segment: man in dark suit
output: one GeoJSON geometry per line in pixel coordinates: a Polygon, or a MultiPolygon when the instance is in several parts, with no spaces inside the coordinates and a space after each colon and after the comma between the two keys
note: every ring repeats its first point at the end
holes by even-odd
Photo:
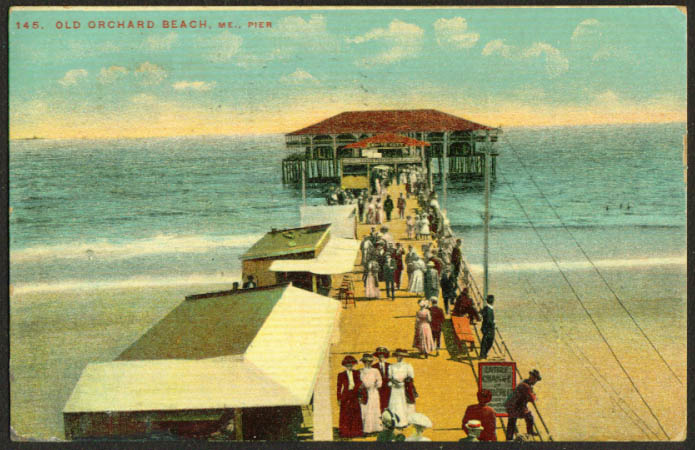
{"type": "Polygon", "coordinates": [[[510,397],[505,404],[506,411],[508,414],[508,423],[506,433],[506,437],[507,441],[512,441],[516,432],[516,425],[517,419],[521,418],[525,419],[526,425],[526,430],[528,435],[538,435],[534,429],[534,417],[527,405],[530,402],[535,402],[536,396],[533,390],[533,386],[542,379],[537,369],[533,369],[529,374],[529,377],[521,382],[515,389],[510,397]]]}
{"type": "Polygon", "coordinates": [[[386,296],[392,298],[390,299],[395,300],[395,280],[396,262],[392,259],[391,255],[387,253],[385,257],[383,268],[383,278],[385,282],[386,296]]]}
{"type": "Polygon", "coordinates": [[[444,271],[441,277],[440,286],[441,284],[442,293],[446,314],[450,313],[449,312],[449,306],[451,303],[452,309],[456,299],[457,289],[458,285],[456,277],[448,264],[444,269],[444,271]]]}
{"type": "Polygon", "coordinates": [[[453,271],[455,278],[459,277],[462,260],[461,239],[457,239],[456,245],[452,251],[450,258],[451,264],[454,266],[453,271]]]}
{"type": "Polygon", "coordinates": [[[494,295],[488,295],[485,307],[481,310],[482,322],[481,329],[483,336],[481,342],[481,348],[480,359],[486,359],[489,350],[493,345],[495,333],[495,326],[494,311],[493,307],[494,299],[494,295]]]}
{"type": "Polygon", "coordinates": [[[430,324],[433,337],[436,347],[436,353],[435,357],[439,355],[439,350],[441,346],[440,342],[441,338],[442,325],[445,320],[445,316],[443,310],[437,305],[438,301],[435,297],[430,298],[431,303],[430,310],[431,320],[431,324],[430,324]]]}
{"type": "Polygon", "coordinates": [[[373,355],[380,360],[371,367],[379,370],[382,378],[382,386],[378,388],[380,400],[380,407],[382,413],[388,406],[391,392],[391,388],[388,383],[389,378],[388,371],[390,364],[386,360],[390,355],[389,350],[384,347],[377,347],[376,351],[373,355]]]}

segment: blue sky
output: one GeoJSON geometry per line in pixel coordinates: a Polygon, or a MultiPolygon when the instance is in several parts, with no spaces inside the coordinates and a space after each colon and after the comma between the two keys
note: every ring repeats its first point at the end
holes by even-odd
{"type": "Polygon", "coordinates": [[[565,124],[685,121],[686,113],[686,16],[676,8],[528,8],[418,9],[365,9],[127,10],[13,9],[10,16],[10,137],[95,137],[287,132],[346,109],[435,108],[492,125],[560,125],[565,124]],[[152,20],[154,29],[89,29],[90,20],[152,20]],[[205,29],[163,29],[162,20],[207,20],[205,29]],[[80,21],[80,29],[56,29],[56,21],[80,21]],[[248,28],[248,21],[272,22],[272,28],[248,28]],[[35,21],[44,29],[23,29],[23,23],[35,21]],[[220,21],[235,23],[240,28],[218,29],[220,21]]]}

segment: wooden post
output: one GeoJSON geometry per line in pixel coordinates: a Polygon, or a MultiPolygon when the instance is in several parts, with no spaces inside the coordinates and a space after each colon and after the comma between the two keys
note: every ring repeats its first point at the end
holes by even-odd
{"type": "Polygon", "coordinates": [[[304,160],[306,161],[300,161],[301,167],[301,172],[302,194],[302,201],[304,206],[306,206],[306,166],[308,162],[308,161],[304,160]]]}
{"type": "Polygon", "coordinates": [[[448,166],[448,162],[449,132],[444,132],[444,145],[443,154],[444,166],[442,184],[443,197],[441,207],[442,211],[446,211],[447,199],[447,190],[448,166]]]}
{"type": "Polygon", "coordinates": [[[318,293],[317,286],[317,276],[314,274],[312,274],[312,290],[314,293],[318,293]]]}
{"type": "MultiPolygon", "coordinates": [[[[328,354],[326,354],[318,375],[314,389],[313,402],[313,440],[318,441],[333,441],[333,427],[331,405],[331,385],[330,368],[328,354]]],[[[336,325],[336,329],[340,328],[336,325]]]]}
{"type": "Polygon", "coordinates": [[[238,441],[244,441],[243,433],[242,410],[238,408],[234,410],[234,421],[235,439],[238,441]]]}
{"type": "Polygon", "coordinates": [[[337,172],[338,172],[337,163],[337,150],[336,135],[331,135],[332,139],[333,160],[333,172],[332,176],[336,176],[337,172]]]}

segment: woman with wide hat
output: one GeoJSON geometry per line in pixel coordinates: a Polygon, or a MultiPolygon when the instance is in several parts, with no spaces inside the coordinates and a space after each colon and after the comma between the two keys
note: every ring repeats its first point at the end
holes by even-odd
{"type": "Polygon", "coordinates": [[[409,425],[407,417],[410,413],[415,411],[414,399],[412,395],[408,397],[406,388],[409,383],[411,385],[414,378],[414,371],[412,366],[408,363],[403,361],[403,358],[409,354],[405,349],[397,349],[393,354],[396,358],[397,362],[389,365],[389,384],[391,387],[391,391],[388,408],[398,417],[395,428],[403,428],[409,425]]]}
{"type": "Polygon", "coordinates": [[[374,358],[370,353],[364,353],[361,359],[365,366],[360,370],[361,390],[360,397],[363,432],[366,434],[378,432],[382,430],[380,400],[378,389],[382,386],[382,378],[378,370],[371,367],[374,358]]]}
{"type": "Polygon", "coordinates": [[[352,355],[346,355],[341,363],[346,370],[338,374],[337,385],[337,397],[340,409],[339,420],[339,435],[344,438],[359,437],[363,435],[362,426],[362,417],[359,396],[359,390],[361,385],[360,372],[352,369],[357,364],[357,360],[352,355]]]}

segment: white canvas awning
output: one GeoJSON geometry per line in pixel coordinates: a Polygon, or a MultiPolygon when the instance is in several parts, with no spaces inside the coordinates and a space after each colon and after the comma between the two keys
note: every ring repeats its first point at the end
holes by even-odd
{"type": "Polygon", "coordinates": [[[330,223],[331,225],[330,231],[331,236],[350,239],[354,239],[356,235],[357,224],[356,219],[356,211],[357,205],[352,204],[346,205],[331,205],[301,206],[300,209],[301,226],[307,226],[318,225],[330,223]]]}
{"type": "MultiPolygon", "coordinates": [[[[153,411],[214,409],[305,405],[310,402],[318,375],[325,360],[340,310],[338,301],[288,285],[244,354],[202,359],[171,359],[118,361],[90,364],[85,368],[64,409],[63,413],[120,411],[153,411]]],[[[231,329],[230,340],[235,337],[231,329]]]]}
{"type": "Polygon", "coordinates": [[[360,247],[360,242],[353,239],[348,239],[332,237],[316,258],[310,259],[278,260],[274,261],[270,266],[270,270],[276,272],[308,272],[321,275],[329,275],[349,273],[354,270],[355,261],[360,247]]]}

